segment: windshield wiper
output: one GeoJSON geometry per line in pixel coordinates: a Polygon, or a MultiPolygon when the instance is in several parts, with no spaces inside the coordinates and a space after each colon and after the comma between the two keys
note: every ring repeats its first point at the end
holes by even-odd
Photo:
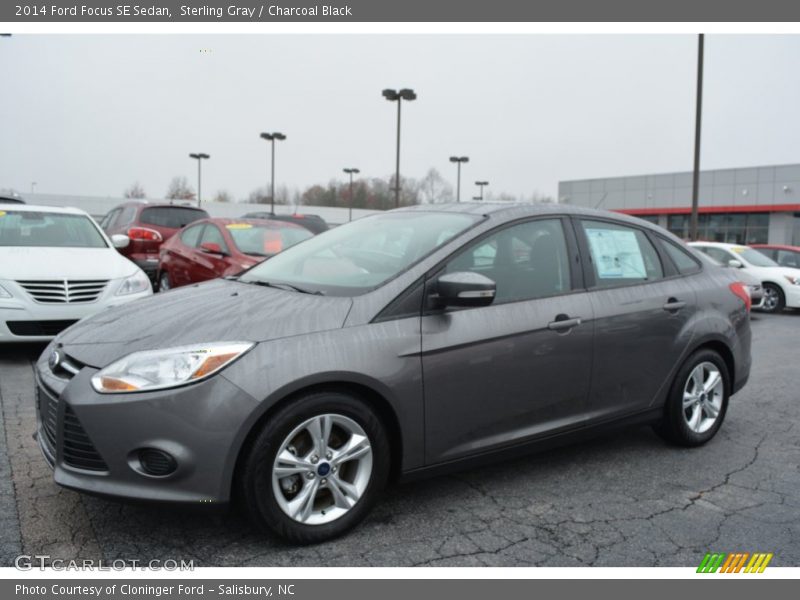
{"type": "Polygon", "coordinates": [[[239,279],[243,283],[248,283],[266,287],[270,287],[289,291],[293,291],[305,294],[316,295],[324,295],[323,291],[315,290],[309,290],[292,284],[280,282],[271,282],[259,280],[246,280],[246,281],[239,279]]]}

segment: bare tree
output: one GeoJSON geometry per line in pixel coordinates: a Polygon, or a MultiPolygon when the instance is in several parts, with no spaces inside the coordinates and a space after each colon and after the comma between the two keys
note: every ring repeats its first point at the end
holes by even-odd
{"type": "Polygon", "coordinates": [[[196,197],[194,190],[189,184],[186,177],[180,177],[176,176],[171,181],[167,189],[166,198],[170,199],[187,200],[194,200],[196,197]]]}
{"type": "Polygon", "coordinates": [[[253,204],[265,204],[269,203],[269,189],[263,186],[255,189],[248,195],[247,202],[253,204]]]}
{"type": "Polygon", "coordinates": [[[123,197],[130,199],[141,199],[146,197],[145,191],[138,181],[130,185],[123,193],[123,197]]]}
{"type": "Polygon", "coordinates": [[[232,203],[233,199],[232,195],[226,190],[219,190],[213,198],[212,202],[223,203],[232,203]]]}
{"type": "Polygon", "coordinates": [[[452,187],[441,175],[435,168],[431,168],[419,183],[419,203],[428,204],[453,201],[453,192],[452,187]]]}

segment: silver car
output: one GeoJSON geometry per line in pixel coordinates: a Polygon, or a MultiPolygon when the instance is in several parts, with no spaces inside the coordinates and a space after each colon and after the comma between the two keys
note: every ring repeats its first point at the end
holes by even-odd
{"type": "Polygon", "coordinates": [[[296,543],[313,543],[341,534],[362,520],[388,482],[428,475],[578,439],[603,427],[650,423],[671,443],[694,447],[711,440],[722,424],[729,400],[747,381],[750,368],[749,295],[730,270],[705,266],[676,237],[641,220],[612,213],[564,206],[463,203],[401,209],[358,220],[316,236],[234,277],[175,290],[94,316],[69,328],[47,347],[36,366],[40,446],[58,484],[77,490],[125,498],[219,504],[238,496],[255,524],[296,543]]]}

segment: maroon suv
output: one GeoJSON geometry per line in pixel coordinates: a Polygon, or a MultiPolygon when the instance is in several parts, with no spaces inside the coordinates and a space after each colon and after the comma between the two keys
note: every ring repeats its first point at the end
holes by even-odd
{"type": "Polygon", "coordinates": [[[135,263],[155,282],[158,266],[160,245],[186,225],[209,216],[207,212],[196,207],[178,204],[152,203],[137,201],[131,201],[120,205],[111,210],[102,220],[100,225],[109,236],[113,234],[123,234],[129,236],[130,244],[118,251],[135,263]]]}

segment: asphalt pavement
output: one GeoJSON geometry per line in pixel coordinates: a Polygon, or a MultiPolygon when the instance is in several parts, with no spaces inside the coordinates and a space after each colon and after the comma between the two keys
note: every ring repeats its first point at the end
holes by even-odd
{"type": "Polygon", "coordinates": [[[0,566],[11,566],[17,554],[42,555],[65,559],[190,560],[201,566],[697,566],[706,552],[774,552],[773,566],[800,566],[800,310],[773,316],[753,314],[753,367],[749,385],[732,399],[725,424],[714,440],[697,450],[669,447],[646,426],[549,452],[444,477],[392,487],[366,521],[348,536],[319,546],[296,548],[256,532],[234,511],[112,502],[58,488],[31,435],[35,422],[32,363],[42,346],[0,346],[0,566]]]}

